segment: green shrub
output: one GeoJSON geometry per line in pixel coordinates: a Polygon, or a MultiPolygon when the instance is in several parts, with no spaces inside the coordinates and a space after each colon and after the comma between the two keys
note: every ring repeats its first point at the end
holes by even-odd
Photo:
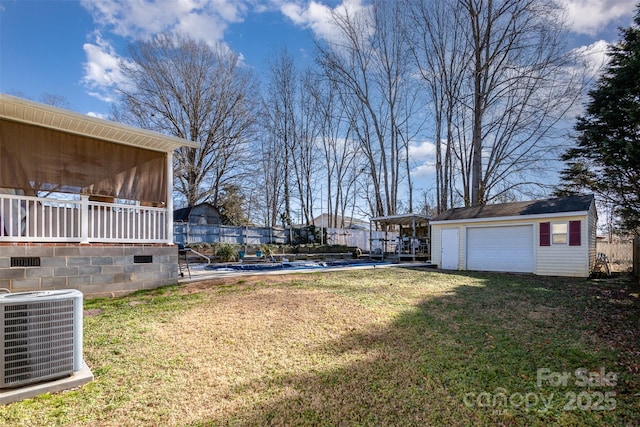
{"type": "Polygon", "coordinates": [[[226,243],[220,243],[216,245],[216,256],[220,257],[222,262],[231,262],[236,260],[238,255],[237,250],[233,245],[226,243]]]}
{"type": "Polygon", "coordinates": [[[273,245],[267,244],[263,244],[261,245],[260,245],[259,249],[262,253],[263,256],[268,257],[272,256],[275,252],[275,246],[273,245]]]}

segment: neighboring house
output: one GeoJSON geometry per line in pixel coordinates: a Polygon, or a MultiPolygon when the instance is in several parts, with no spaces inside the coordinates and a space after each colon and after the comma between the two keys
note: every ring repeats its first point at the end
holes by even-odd
{"type": "Polygon", "coordinates": [[[331,215],[331,219],[329,215],[325,213],[313,218],[312,222],[316,227],[323,228],[334,228],[333,224],[338,224],[338,228],[348,229],[367,230],[369,229],[369,222],[361,219],[350,217],[335,216],[331,215]],[[344,222],[344,228],[339,226],[344,222]]]}
{"type": "Polygon", "coordinates": [[[173,243],[173,168],[173,151],[183,146],[197,148],[196,143],[6,95],[0,93],[0,287],[15,291],[75,288],[87,295],[114,295],[138,289],[152,288],[177,282],[178,274],[178,249],[173,243]]]}
{"type": "Polygon", "coordinates": [[[174,211],[173,216],[174,222],[178,222],[202,225],[222,225],[222,219],[218,208],[207,202],[194,206],[178,209],[174,211]]]}
{"type": "Polygon", "coordinates": [[[443,269],[533,273],[539,275],[589,277],[595,262],[597,214],[594,197],[589,195],[560,198],[450,209],[432,219],[432,262],[443,269]]]}

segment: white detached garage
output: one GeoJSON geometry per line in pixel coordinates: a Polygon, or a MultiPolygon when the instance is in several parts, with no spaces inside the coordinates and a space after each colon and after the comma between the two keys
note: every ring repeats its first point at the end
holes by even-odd
{"type": "Polygon", "coordinates": [[[595,263],[596,251],[596,234],[597,216],[594,197],[590,195],[510,203],[451,209],[432,219],[432,262],[444,269],[531,273],[541,275],[588,277],[595,263]]]}

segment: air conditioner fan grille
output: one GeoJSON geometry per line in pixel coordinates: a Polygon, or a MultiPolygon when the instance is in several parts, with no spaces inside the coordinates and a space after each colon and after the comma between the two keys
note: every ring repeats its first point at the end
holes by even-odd
{"type": "Polygon", "coordinates": [[[74,299],[60,299],[40,302],[8,304],[3,306],[2,315],[2,344],[3,371],[0,383],[0,387],[15,387],[35,380],[40,381],[62,377],[72,373],[74,365],[74,299]]]}

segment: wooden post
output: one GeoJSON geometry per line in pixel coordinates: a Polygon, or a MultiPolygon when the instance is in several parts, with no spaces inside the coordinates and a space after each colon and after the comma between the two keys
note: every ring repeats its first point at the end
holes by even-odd
{"type": "Polygon", "coordinates": [[[89,244],[89,196],[85,195],[81,195],[80,223],[81,239],[81,244],[89,244]]]}
{"type": "Polygon", "coordinates": [[[166,213],[165,228],[166,226],[166,243],[170,245],[174,244],[173,215],[174,206],[173,203],[173,182],[174,178],[173,171],[173,152],[167,152],[166,173],[167,179],[166,196],[167,200],[165,205],[166,213]]]}

